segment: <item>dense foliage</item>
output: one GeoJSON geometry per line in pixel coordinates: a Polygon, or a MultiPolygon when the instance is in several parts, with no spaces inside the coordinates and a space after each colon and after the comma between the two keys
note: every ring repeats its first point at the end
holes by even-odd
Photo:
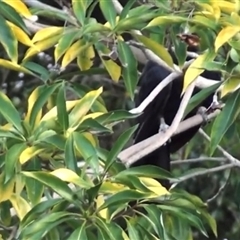
{"type": "MultiPolygon", "coordinates": [[[[240,6],[238,0],[226,1],[163,1],[120,1],[124,6],[122,10],[118,1],[114,0],[43,1],[1,0],[0,5],[0,41],[1,45],[0,60],[1,71],[0,112],[1,116],[0,137],[0,239],[120,239],[206,239],[240,239],[238,208],[239,204],[238,190],[239,146],[239,126],[238,122],[240,94],[238,89],[240,72],[239,64],[240,48],[240,6]],[[221,113],[207,125],[201,135],[197,136],[180,152],[174,156],[175,160],[185,159],[181,161],[173,161],[173,173],[154,167],[127,168],[118,157],[122,150],[130,144],[132,136],[136,128],[133,123],[136,116],[128,111],[134,107],[132,102],[139,77],[138,72],[146,62],[146,58],[156,57],[163,60],[169,68],[174,69],[173,61],[165,47],[174,46],[180,69],[184,66],[186,55],[186,46],[175,37],[186,30],[197,33],[201,39],[201,52],[186,70],[184,81],[184,91],[204,69],[217,70],[223,72],[223,80],[221,84],[221,99],[225,104],[221,113]],[[152,178],[159,177],[169,179],[176,184],[169,192],[152,178]]],[[[218,85],[203,90],[190,104],[194,104],[216,90],[218,85]]]]}

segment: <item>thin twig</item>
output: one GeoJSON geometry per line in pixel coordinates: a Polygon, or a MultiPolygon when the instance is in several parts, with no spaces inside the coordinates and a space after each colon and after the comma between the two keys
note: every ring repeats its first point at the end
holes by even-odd
{"type": "Polygon", "coordinates": [[[220,158],[212,157],[199,157],[201,158],[186,159],[176,160],[171,162],[171,165],[187,164],[192,163],[199,163],[207,161],[218,162],[223,162],[227,161],[227,158],[222,158],[218,157],[220,158]]]}
{"type": "Polygon", "coordinates": [[[229,171],[229,174],[224,184],[220,187],[218,191],[214,196],[210,198],[205,202],[210,203],[213,201],[224,191],[226,187],[229,182],[232,170],[231,172],[231,168],[229,171]]]}
{"type": "MultiPolygon", "coordinates": [[[[217,148],[223,155],[225,157],[229,160],[229,162],[233,163],[235,166],[240,167],[240,161],[236,158],[235,158],[225,150],[219,145],[217,145],[217,148]]],[[[211,138],[203,131],[205,130],[199,129],[199,133],[206,139],[210,142],[211,142],[211,138]]]]}
{"type": "Polygon", "coordinates": [[[170,182],[175,184],[171,187],[173,187],[177,184],[181,182],[185,181],[192,178],[216,172],[221,171],[235,167],[235,164],[233,163],[231,163],[227,164],[220,166],[209,169],[197,171],[197,172],[189,174],[185,176],[178,178],[176,179],[178,180],[173,180],[170,182]]]}

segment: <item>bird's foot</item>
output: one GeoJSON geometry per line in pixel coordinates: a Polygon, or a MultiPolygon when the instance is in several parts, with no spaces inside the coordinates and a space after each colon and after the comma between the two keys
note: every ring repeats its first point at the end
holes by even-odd
{"type": "Polygon", "coordinates": [[[208,110],[204,107],[202,106],[198,108],[197,114],[201,115],[203,119],[203,124],[205,124],[209,122],[208,115],[208,111],[207,113],[208,110]]]}
{"type": "Polygon", "coordinates": [[[213,101],[211,105],[208,107],[207,112],[208,114],[213,112],[214,111],[218,109],[221,110],[223,108],[224,104],[222,102],[218,101],[218,98],[216,94],[213,96],[213,101]]]}
{"type": "MultiPolygon", "coordinates": [[[[160,118],[160,119],[159,133],[165,133],[169,127],[170,126],[166,124],[164,118],[160,118]]],[[[171,141],[171,139],[169,139],[168,142],[169,144],[171,141]]],[[[166,145],[166,144],[167,143],[163,144],[166,145]]]]}
{"type": "Polygon", "coordinates": [[[160,118],[160,123],[159,132],[161,132],[165,133],[166,131],[169,127],[170,126],[166,124],[164,118],[160,118]]]}

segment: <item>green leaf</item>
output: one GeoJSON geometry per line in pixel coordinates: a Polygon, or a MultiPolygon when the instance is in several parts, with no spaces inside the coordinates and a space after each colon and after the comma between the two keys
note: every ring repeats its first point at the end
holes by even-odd
{"type": "MultiPolygon", "coordinates": [[[[0,15],[0,41],[8,55],[11,60],[15,63],[19,62],[18,61],[18,44],[17,40],[14,35],[11,29],[7,24],[4,18],[0,15]]],[[[1,7],[1,3],[0,5],[1,7]]]]}
{"type": "Polygon", "coordinates": [[[9,138],[16,139],[21,141],[24,139],[20,136],[16,134],[18,133],[15,132],[12,132],[8,130],[2,129],[0,129],[0,138],[9,138]]]}
{"type": "Polygon", "coordinates": [[[39,96],[34,104],[30,115],[30,119],[29,122],[31,126],[34,126],[36,118],[39,112],[43,107],[45,103],[49,100],[49,98],[53,93],[60,85],[61,84],[53,84],[55,85],[47,86],[48,85],[40,86],[39,89],[40,93],[39,96]]]}
{"type": "Polygon", "coordinates": [[[60,203],[64,202],[64,200],[62,199],[48,199],[45,201],[41,202],[35,206],[25,215],[20,224],[20,231],[24,228],[31,222],[37,218],[42,214],[46,215],[45,214],[45,212],[50,210],[53,207],[60,203]]]}
{"type": "Polygon", "coordinates": [[[57,112],[58,120],[60,124],[63,128],[64,133],[67,129],[68,129],[69,125],[68,115],[66,105],[65,87],[65,84],[64,81],[60,89],[59,90],[57,97],[57,112]]]}
{"type": "Polygon", "coordinates": [[[192,214],[190,211],[185,211],[178,207],[169,206],[163,205],[158,205],[158,208],[162,209],[164,211],[169,211],[169,213],[174,215],[174,217],[177,217],[184,221],[185,221],[190,224],[190,225],[195,227],[202,232],[202,234],[208,237],[208,235],[205,228],[204,227],[202,222],[199,217],[200,217],[200,213],[199,215],[195,214],[198,212],[194,211],[192,214]]]}
{"type": "Polygon", "coordinates": [[[9,5],[2,1],[0,3],[0,12],[2,16],[19,27],[27,33],[29,33],[29,31],[25,24],[23,20],[16,10],[9,5]]]}
{"type": "Polygon", "coordinates": [[[148,215],[151,220],[152,226],[154,230],[160,239],[165,239],[165,236],[163,227],[161,222],[160,221],[161,211],[155,205],[151,204],[152,205],[145,205],[143,206],[146,211],[147,211],[148,215]]]}
{"type": "MultiPolygon", "coordinates": [[[[26,189],[29,201],[30,200],[33,206],[34,205],[35,205],[41,201],[41,199],[44,189],[44,185],[38,181],[34,179],[30,178],[26,178],[25,181],[26,185],[26,189]]],[[[41,166],[41,161],[38,159],[36,158],[27,165],[27,169],[25,170],[34,171],[32,170],[37,171],[42,169],[41,166]]]]}
{"type": "Polygon", "coordinates": [[[70,125],[71,127],[75,127],[79,125],[80,124],[83,117],[88,113],[91,108],[93,104],[102,92],[103,90],[103,88],[102,87],[97,90],[93,90],[93,91],[87,93],[75,106],[69,115],[69,119],[70,125]]]}
{"type": "Polygon", "coordinates": [[[129,13],[130,10],[133,5],[136,1],[137,0],[128,0],[126,4],[120,14],[119,20],[125,19],[129,13]]]}
{"type": "Polygon", "coordinates": [[[70,236],[67,240],[88,240],[88,237],[86,231],[87,230],[86,226],[86,222],[85,222],[80,226],[82,227],[77,228],[70,236]]]}
{"type": "Polygon", "coordinates": [[[40,75],[39,77],[45,82],[50,79],[49,78],[50,74],[48,70],[41,65],[38,64],[33,62],[27,61],[28,62],[23,62],[21,65],[31,71],[36,73],[40,75]]]}
{"type": "Polygon", "coordinates": [[[116,11],[112,1],[100,0],[99,0],[100,8],[105,18],[110,24],[111,27],[113,28],[115,26],[116,22],[116,11]]]}
{"type": "Polygon", "coordinates": [[[122,64],[122,73],[125,85],[129,94],[132,100],[134,97],[134,93],[138,80],[137,66],[137,62],[130,48],[126,43],[122,41],[118,41],[118,48],[119,58],[122,64]]]}
{"type": "MultiPolygon", "coordinates": [[[[100,32],[102,33],[106,33],[104,34],[110,33],[111,29],[110,31],[109,27],[102,25],[104,24],[96,23],[90,23],[88,24],[83,27],[83,31],[82,33],[83,35],[91,33],[96,33],[94,32],[98,33],[100,32]]],[[[92,42],[95,43],[95,42],[96,41],[92,42]]]]}
{"type": "MultiPolygon", "coordinates": [[[[152,8],[151,4],[142,4],[142,5],[135,7],[135,6],[134,4],[134,8],[131,9],[128,14],[129,14],[129,17],[133,17],[134,16],[139,18],[140,15],[141,17],[149,13],[150,12],[154,13],[155,12],[152,8]]],[[[128,5],[126,4],[124,8],[128,5]]],[[[132,1],[128,1],[128,3],[130,2],[132,1]]]]}
{"type": "Polygon", "coordinates": [[[119,21],[115,28],[114,27],[114,32],[118,32],[120,33],[125,31],[136,30],[140,30],[146,26],[146,22],[147,22],[152,19],[155,15],[155,13],[153,13],[149,12],[141,16],[141,18],[139,18],[139,16],[128,17],[119,21]]]}
{"type": "MultiPolygon", "coordinates": [[[[111,230],[109,226],[111,225],[105,222],[101,219],[97,217],[95,220],[99,230],[101,229],[102,233],[104,237],[102,238],[105,240],[105,239],[108,240],[116,240],[115,235],[111,230]]],[[[99,239],[98,237],[97,239],[99,239]]]]}
{"type": "Polygon", "coordinates": [[[133,126],[120,135],[120,136],[115,143],[110,152],[107,158],[104,169],[105,169],[106,172],[110,167],[116,160],[117,156],[129,140],[130,138],[137,128],[137,126],[133,126]]]}
{"type": "Polygon", "coordinates": [[[72,191],[65,182],[54,176],[49,173],[45,172],[36,171],[28,172],[24,171],[21,173],[27,177],[29,177],[35,179],[39,181],[45,185],[51,188],[57,193],[64,198],[69,201],[73,201],[73,195],[72,191]]]}
{"type": "Polygon", "coordinates": [[[240,91],[238,90],[237,90],[229,96],[225,106],[222,111],[217,117],[214,122],[211,131],[211,139],[210,154],[212,155],[214,152],[217,146],[220,142],[226,132],[236,119],[238,116],[240,112],[240,91]]]}
{"type": "Polygon", "coordinates": [[[148,195],[148,194],[137,192],[139,191],[131,190],[123,190],[113,195],[106,199],[106,201],[100,207],[98,210],[99,211],[106,208],[113,206],[121,205],[122,204],[126,204],[131,201],[143,199],[147,197],[148,195]]]}
{"type": "Polygon", "coordinates": [[[139,233],[136,228],[132,223],[129,222],[131,221],[126,220],[127,224],[127,228],[129,237],[131,239],[137,240],[141,240],[142,239],[139,234],[139,233]]]}
{"type": "Polygon", "coordinates": [[[72,5],[73,11],[78,20],[81,24],[82,25],[84,25],[85,19],[86,11],[89,5],[89,1],[87,0],[81,0],[75,1],[73,0],[72,3],[72,5]]]}
{"type": "Polygon", "coordinates": [[[120,172],[115,177],[115,179],[120,179],[123,177],[131,176],[145,177],[156,178],[173,179],[173,177],[171,173],[165,170],[155,166],[140,166],[138,167],[133,167],[120,172]]]}
{"type": "Polygon", "coordinates": [[[74,141],[76,148],[78,151],[83,157],[88,164],[97,172],[99,172],[99,163],[96,150],[92,143],[83,133],[74,132],[73,135],[74,141]]]}
{"type": "Polygon", "coordinates": [[[134,37],[139,41],[143,43],[146,47],[152,51],[158,56],[167,64],[171,67],[173,67],[173,61],[171,56],[167,50],[166,51],[165,47],[159,44],[151,39],[146,37],[142,35],[139,35],[135,34],[134,37]]]}
{"type": "Polygon", "coordinates": [[[76,130],[82,130],[86,131],[88,130],[97,131],[103,133],[112,133],[112,129],[111,131],[110,129],[105,127],[99,123],[99,122],[94,119],[90,118],[89,118],[85,120],[81,123],[81,124],[79,128],[76,130]]]}
{"type": "Polygon", "coordinates": [[[197,15],[193,17],[191,21],[192,23],[197,25],[201,27],[202,26],[209,29],[216,31],[216,30],[219,26],[218,25],[218,21],[215,21],[215,19],[212,19],[208,17],[201,15],[203,16],[199,15],[197,15]]]}
{"type": "MultiPolygon", "coordinates": [[[[19,113],[13,105],[9,98],[2,92],[0,92],[0,106],[5,106],[1,108],[0,107],[0,112],[6,120],[10,123],[17,129],[19,133],[23,133],[23,129],[21,123],[22,121],[20,117],[19,113]]],[[[1,19],[0,21],[1,23],[1,19]]],[[[1,36],[1,32],[0,34],[1,36]]]]}
{"type": "Polygon", "coordinates": [[[0,217],[2,224],[4,224],[6,226],[11,226],[12,217],[11,214],[11,210],[10,212],[12,205],[11,207],[11,203],[9,201],[5,201],[0,203],[0,209],[1,209],[0,213],[0,217]]]}
{"type": "Polygon", "coordinates": [[[47,137],[40,140],[40,142],[43,142],[51,145],[55,147],[60,150],[64,150],[65,148],[66,139],[61,135],[54,135],[47,137]]]}
{"type": "Polygon", "coordinates": [[[150,21],[146,27],[146,28],[153,27],[161,25],[167,25],[165,24],[170,25],[176,23],[183,23],[189,21],[189,19],[187,18],[182,17],[174,15],[169,15],[171,16],[162,16],[154,18],[152,21],[150,21]]]}
{"type": "Polygon", "coordinates": [[[74,143],[73,138],[74,140],[72,133],[68,138],[66,142],[65,149],[65,163],[67,168],[73,170],[75,172],[79,171],[78,170],[77,163],[77,161],[74,150],[74,143]]]}
{"type": "Polygon", "coordinates": [[[205,220],[209,225],[211,228],[211,229],[216,237],[217,237],[218,233],[217,235],[217,226],[216,221],[209,213],[201,211],[201,213],[203,216],[205,220]]]}
{"type": "Polygon", "coordinates": [[[173,42],[174,46],[174,54],[178,61],[178,64],[180,68],[183,66],[186,60],[187,52],[187,45],[182,41],[178,38],[175,37],[179,34],[179,29],[180,27],[181,26],[177,25],[171,28],[171,38],[173,42]]]}
{"type": "Polygon", "coordinates": [[[9,148],[6,155],[5,166],[5,183],[7,182],[13,177],[15,169],[17,166],[19,157],[21,153],[25,148],[26,150],[27,144],[25,143],[19,143],[21,144],[17,144],[13,145],[10,149],[9,148]]]}
{"type": "Polygon", "coordinates": [[[60,239],[61,237],[60,238],[61,232],[59,229],[60,228],[54,227],[56,228],[51,229],[46,236],[46,239],[60,239]]]}
{"type": "MultiPolygon", "coordinates": [[[[102,112],[107,113],[107,109],[106,109],[104,101],[100,95],[94,102],[91,107],[91,111],[94,112],[102,112]]],[[[77,84],[73,84],[73,89],[76,94],[81,98],[89,92],[91,91],[91,89],[85,86],[84,86],[77,84]]],[[[88,71],[84,71],[82,73],[86,72],[88,71]]],[[[94,74],[94,72],[91,73],[94,74]]]]}
{"type": "Polygon", "coordinates": [[[128,111],[124,110],[117,110],[115,111],[109,112],[104,114],[100,116],[95,119],[97,121],[101,124],[105,124],[115,122],[130,119],[135,118],[139,115],[129,113],[128,111]]]}
{"type": "Polygon", "coordinates": [[[37,221],[34,221],[27,226],[20,234],[20,238],[21,240],[23,236],[28,239],[31,240],[37,239],[41,239],[47,234],[49,230],[53,229],[53,228],[61,223],[66,221],[74,216],[75,218],[77,214],[61,211],[63,212],[49,213],[47,214],[43,217],[37,221]]]}
{"type": "MultiPolygon", "coordinates": [[[[79,33],[79,30],[77,29],[72,30],[74,31],[68,32],[63,32],[62,36],[58,42],[58,43],[55,49],[54,54],[55,61],[56,63],[69,48],[72,45],[76,38],[79,33]]],[[[77,3],[79,1],[73,1],[77,3]]]]}

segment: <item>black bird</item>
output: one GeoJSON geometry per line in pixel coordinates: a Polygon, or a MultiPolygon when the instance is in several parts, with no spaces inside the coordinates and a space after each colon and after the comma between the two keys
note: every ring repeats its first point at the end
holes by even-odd
{"type": "MultiPolygon", "coordinates": [[[[147,106],[142,115],[137,118],[138,128],[136,131],[134,142],[137,143],[146,139],[158,133],[160,128],[162,117],[167,125],[171,125],[180,105],[182,99],[181,94],[183,86],[183,81],[184,77],[180,76],[162,90],[154,100],[147,106]]],[[[197,132],[201,125],[189,129],[184,132],[172,137],[170,141],[166,143],[158,149],[131,165],[131,167],[146,165],[152,165],[157,166],[170,172],[170,153],[174,153],[186,144],[197,132]]],[[[160,82],[168,76],[170,72],[153,61],[148,61],[139,80],[140,90],[138,94],[135,98],[135,103],[138,107],[142,102],[160,82]]],[[[212,94],[201,102],[201,104],[195,107],[185,118],[186,119],[195,115],[201,105],[206,108],[210,107],[213,100],[213,94],[212,94]]],[[[192,34],[193,38],[188,38],[187,35],[181,35],[182,39],[188,44],[188,51],[192,51],[196,52],[198,43],[197,42],[198,38],[192,34]]],[[[201,75],[203,77],[215,80],[220,80],[221,76],[220,72],[210,71],[205,70],[201,75]]],[[[161,180],[161,184],[167,188],[170,188],[169,181],[161,180]]],[[[172,56],[174,63],[177,64],[177,59],[173,52],[169,51],[172,56]]],[[[193,95],[197,94],[201,89],[194,87],[193,95]]],[[[191,58],[187,57],[187,61],[191,60],[191,58]]]]}

